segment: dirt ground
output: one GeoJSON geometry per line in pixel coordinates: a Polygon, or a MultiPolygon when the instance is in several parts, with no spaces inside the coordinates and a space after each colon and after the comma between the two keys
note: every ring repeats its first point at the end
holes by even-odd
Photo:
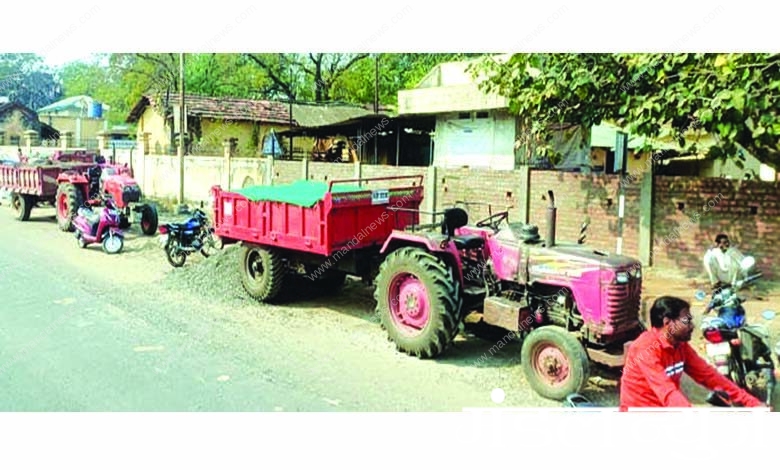
{"type": "MultiPolygon", "coordinates": [[[[84,269],[104,272],[114,281],[131,285],[155,284],[173,292],[201,296],[208,302],[225,310],[231,322],[240,317],[250,328],[285,330],[291,322],[329,331],[365,351],[384,355],[404,362],[412,359],[395,352],[380,327],[374,309],[373,289],[350,277],[343,291],[336,295],[304,291],[294,292],[294,299],[284,305],[260,306],[245,293],[238,277],[239,251],[236,246],[227,247],[218,255],[205,259],[198,254],[188,259],[184,268],[174,269],[167,262],[156,237],[144,237],[134,225],[127,234],[125,249],[121,256],[121,269],[113,269],[98,246],[77,250],[75,239],[71,240],[73,249],[67,249],[71,235],[56,231],[52,209],[36,209],[28,227],[37,232],[63,239],[64,247],[58,254],[84,269]]],[[[536,396],[521,376],[519,360],[520,343],[508,345],[481,363],[477,360],[506,332],[486,332],[468,325],[445,356],[432,362],[421,362],[419,367],[442,377],[448,376],[484,389],[487,395],[496,386],[517,399],[507,401],[507,405],[535,407],[561,406],[536,396]]],[[[644,271],[643,302],[646,311],[657,296],[674,294],[691,302],[696,323],[700,322],[704,303],[695,299],[695,290],[708,288],[703,279],[691,280],[676,272],[649,268],[644,271]]],[[[761,312],[768,309],[780,309],[780,285],[766,279],[760,281],[752,291],[745,292],[748,322],[762,323],[761,312]]],[[[595,402],[605,406],[616,406],[618,394],[615,371],[593,369],[590,382],[584,393],[595,402]]],[[[705,391],[684,379],[684,388],[693,401],[702,403],[705,391]]],[[[768,323],[774,341],[780,340],[780,318],[768,323]]],[[[187,216],[162,212],[160,222],[183,221],[187,216]]],[[[698,328],[693,338],[694,346],[704,353],[703,342],[698,328]]],[[[9,211],[3,206],[3,223],[10,222],[9,211]]]]}

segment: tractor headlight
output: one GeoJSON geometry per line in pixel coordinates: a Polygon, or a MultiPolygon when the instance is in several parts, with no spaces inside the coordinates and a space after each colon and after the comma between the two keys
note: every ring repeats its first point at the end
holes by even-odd
{"type": "Polygon", "coordinates": [[[616,282],[619,284],[623,284],[628,283],[629,279],[629,276],[627,272],[619,272],[617,273],[616,274],[616,282]]]}

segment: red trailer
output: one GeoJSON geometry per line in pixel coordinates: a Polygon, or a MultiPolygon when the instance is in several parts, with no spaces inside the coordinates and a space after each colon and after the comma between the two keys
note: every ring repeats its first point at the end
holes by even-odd
{"type": "MultiPolygon", "coordinates": [[[[223,191],[218,185],[212,189],[215,200],[214,217],[217,234],[228,242],[242,241],[329,257],[346,248],[352,250],[381,246],[394,229],[401,229],[418,223],[418,209],[423,196],[422,177],[393,177],[331,181],[321,199],[309,208],[282,201],[263,200],[253,201],[239,192],[223,191]],[[367,186],[402,179],[407,181],[416,180],[410,185],[368,190],[367,186]],[[392,208],[402,208],[410,210],[395,212],[392,208]],[[361,183],[363,187],[342,185],[361,183]]],[[[295,192],[295,184],[284,188],[295,192]]]]}
{"type": "Polygon", "coordinates": [[[267,193],[254,195],[242,190],[232,192],[224,191],[218,186],[213,187],[215,232],[227,244],[243,242],[245,249],[242,272],[244,286],[253,297],[261,301],[270,301],[280,293],[284,279],[291,270],[332,288],[340,287],[348,273],[371,280],[376,273],[380,262],[380,249],[394,230],[400,230],[419,223],[419,207],[423,197],[422,174],[412,177],[391,177],[354,180],[334,180],[328,183],[302,182],[282,186],[256,187],[267,193]],[[302,198],[300,194],[314,189],[314,197],[302,198]],[[389,186],[405,179],[406,184],[389,186]]]}

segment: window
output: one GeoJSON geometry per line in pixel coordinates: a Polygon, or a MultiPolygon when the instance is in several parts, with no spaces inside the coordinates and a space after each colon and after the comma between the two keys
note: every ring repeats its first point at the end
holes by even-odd
{"type": "Polygon", "coordinates": [[[471,113],[467,112],[462,112],[458,114],[458,119],[463,120],[470,120],[471,118],[471,113]]]}
{"type": "Polygon", "coordinates": [[[489,114],[488,111],[481,111],[476,113],[476,118],[479,119],[484,119],[489,118],[489,114]]]}

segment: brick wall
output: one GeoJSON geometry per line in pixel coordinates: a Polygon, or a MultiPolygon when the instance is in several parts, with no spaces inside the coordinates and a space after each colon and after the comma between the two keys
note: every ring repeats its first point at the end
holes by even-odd
{"type": "MultiPolygon", "coordinates": [[[[436,193],[437,210],[454,206],[456,201],[478,202],[490,204],[493,213],[506,210],[507,206],[512,206],[509,210],[509,221],[520,221],[521,205],[524,200],[525,190],[520,171],[513,171],[462,169],[451,169],[439,168],[437,174],[437,182],[436,193]]],[[[470,224],[488,216],[488,207],[480,205],[471,205],[463,207],[468,211],[470,224]]]]}
{"type": "MultiPolygon", "coordinates": [[[[553,190],[557,209],[556,228],[556,240],[563,242],[575,242],[579,236],[581,224],[590,216],[590,224],[587,231],[586,244],[613,254],[616,250],[616,242],[618,234],[618,193],[620,178],[616,175],[587,175],[554,171],[532,170],[530,180],[530,223],[537,225],[540,231],[540,235],[545,236],[547,229],[546,217],[548,204],[547,195],[548,190],[553,190]]],[[[623,245],[622,254],[633,257],[639,257],[639,223],[641,178],[626,185],[626,193],[623,229],[623,245]]]]}
{"type": "Polygon", "coordinates": [[[774,262],[780,254],[780,182],[769,182],[687,177],[656,176],[653,212],[653,257],[655,266],[678,269],[691,276],[703,276],[702,257],[718,233],[726,233],[743,253],[752,255],[756,258],[758,266],[767,277],[780,275],[780,271],[774,262]]]}

